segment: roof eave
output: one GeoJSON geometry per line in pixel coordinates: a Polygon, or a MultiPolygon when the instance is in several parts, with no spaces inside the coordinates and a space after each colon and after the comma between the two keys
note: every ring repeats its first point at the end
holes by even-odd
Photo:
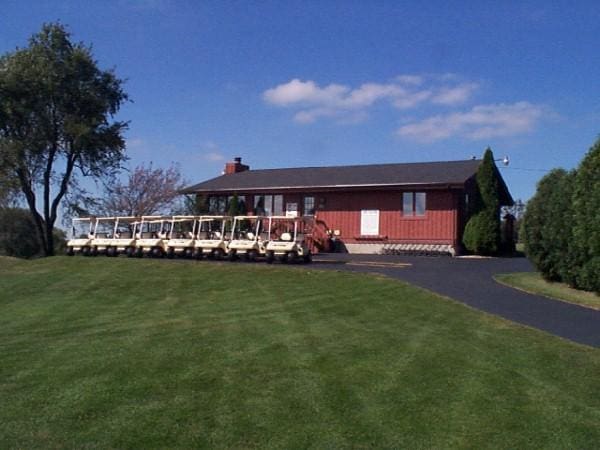
{"type": "Polygon", "coordinates": [[[222,193],[237,192],[253,192],[276,191],[292,191],[305,190],[316,191],[320,190],[375,189],[402,188],[432,188],[437,189],[449,188],[454,189],[459,188],[463,188],[465,182],[437,182],[425,183],[419,182],[417,183],[383,183],[327,185],[280,186],[241,187],[211,188],[196,188],[192,187],[179,191],[180,194],[222,193]]]}

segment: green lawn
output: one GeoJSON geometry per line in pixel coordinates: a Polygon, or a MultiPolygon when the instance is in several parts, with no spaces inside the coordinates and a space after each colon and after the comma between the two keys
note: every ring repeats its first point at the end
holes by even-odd
{"type": "Polygon", "coordinates": [[[563,283],[549,282],[543,279],[539,273],[535,272],[525,272],[521,273],[500,274],[495,276],[495,280],[508,285],[528,292],[545,296],[596,309],[600,309],[600,296],[594,293],[574,289],[563,283]]]}
{"type": "Polygon", "coordinates": [[[255,264],[57,257],[33,261],[0,260],[0,448],[198,448],[334,448],[338,447],[437,448],[595,448],[600,440],[600,350],[579,345],[478,312],[415,287],[382,277],[255,264]]]}

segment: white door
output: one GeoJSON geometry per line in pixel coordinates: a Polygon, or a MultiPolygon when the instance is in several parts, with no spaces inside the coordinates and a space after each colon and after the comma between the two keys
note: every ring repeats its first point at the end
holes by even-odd
{"type": "Polygon", "coordinates": [[[361,210],[361,236],[379,236],[379,210],[361,210]]]}

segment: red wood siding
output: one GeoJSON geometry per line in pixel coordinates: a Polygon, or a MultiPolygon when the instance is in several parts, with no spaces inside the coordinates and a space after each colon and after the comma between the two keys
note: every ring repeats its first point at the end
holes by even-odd
{"type": "Polygon", "coordinates": [[[458,195],[450,191],[436,191],[427,191],[426,206],[426,212],[424,216],[402,216],[402,191],[378,191],[314,194],[318,205],[324,199],[324,208],[318,209],[317,214],[318,221],[323,221],[327,228],[340,231],[340,240],[347,242],[354,242],[362,240],[360,233],[361,209],[380,210],[379,223],[379,238],[389,242],[457,244],[457,214],[456,210],[458,195]]]}

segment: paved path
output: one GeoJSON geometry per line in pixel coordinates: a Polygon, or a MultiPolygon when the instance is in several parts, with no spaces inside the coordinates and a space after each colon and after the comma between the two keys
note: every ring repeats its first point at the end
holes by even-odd
{"type": "Polygon", "coordinates": [[[373,255],[326,254],[316,256],[314,266],[321,268],[379,273],[415,284],[452,298],[478,309],[494,314],[519,323],[534,327],[576,342],[600,348],[600,311],[590,309],[540,296],[529,294],[495,282],[492,278],[494,274],[516,272],[532,271],[533,267],[526,258],[507,258],[473,259],[442,257],[409,257],[373,255]]]}

